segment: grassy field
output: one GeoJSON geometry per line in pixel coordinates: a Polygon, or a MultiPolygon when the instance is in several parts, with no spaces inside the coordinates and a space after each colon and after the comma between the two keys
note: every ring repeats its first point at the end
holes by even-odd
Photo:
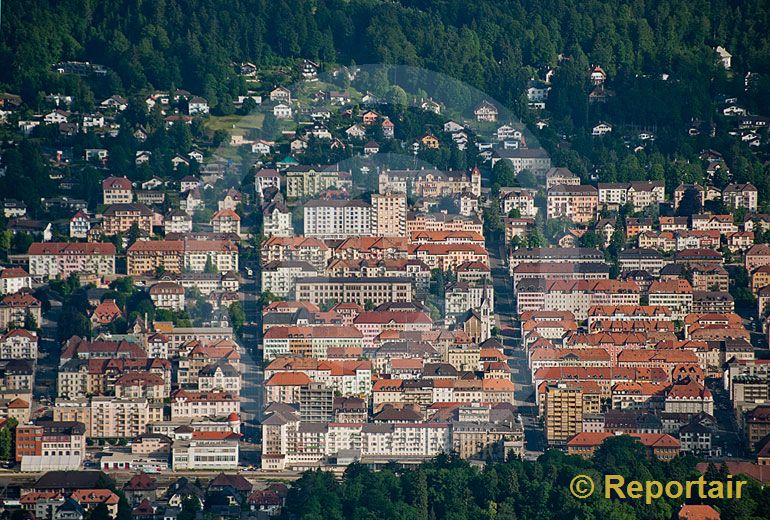
{"type": "Polygon", "coordinates": [[[250,129],[257,128],[261,128],[264,118],[264,114],[258,112],[247,116],[238,115],[218,116],[210,116],[206,123],[206,128],[212,131],[224,130],[231,134],[238,134],[245,135],[250,129]]]}

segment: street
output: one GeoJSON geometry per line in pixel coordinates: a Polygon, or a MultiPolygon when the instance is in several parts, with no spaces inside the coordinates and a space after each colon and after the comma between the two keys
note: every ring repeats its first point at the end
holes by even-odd
{"type": "Polygon", "coordinates": [[[258,347],[261,337],[261,331],[259,326],[258,305],[259,294],[257,284],[252,280],[247,279],[241,287],[239,294],[242,301],[247,323],[244,327],[243,332],[241,355],[242,375],[241,408],[242,431],[246,440],[254,442],[258,440],[259,436],[262,409],[264,373],[261,364],[260,351],[258,347]]]}
{"type": "Polygon", "coordinates": [[[527,364],[525,352],[521,346],[515,306],[510,276],[505,263],[505,244],[501,241],[495,244],[490,244],[490,264],[495,294],[495,305],[496,325],[503,331],[502,340],[505,353],[509,356],[508,363],[511,369],[511,378],[515,386],[515,403],[522,415],[525,432],[526,450],[534,452],[540,452],[544,450],[545,445],[542,428],[539,423],[535,399],[534,389],[527,364]]]}

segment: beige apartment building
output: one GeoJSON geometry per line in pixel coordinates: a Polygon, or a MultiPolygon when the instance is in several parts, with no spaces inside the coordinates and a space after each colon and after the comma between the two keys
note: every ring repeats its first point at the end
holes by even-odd
{"type": "Polygon", "coordinates": [[[411,278],[399,277],[375,277],[362,279],[353,277],[308,277],[296,281],[295,293],[298,300],[313,303],[317,305],[332,301],[337,302],[356,303],[363,306],[369,302],[376,306],[389,302],[412,302],[412,283],[411,278]]]}
{"type": "Polygon", "coordinates": [[[193,391],[179,390],[172,396],[171,411],[171,421],[182,418],[227,417],[232,413],[240,414],[240,401],[237,394],[226,392],[202,391],[193,391]]]}
{"type": "Polygon", "coordinates": [[[286,188],[287,198],[294,199],[316,195],[320,192],[331,188],[344,189],[352,186],[352,178],[350,172],[346,171],[328,171],[319,166],[293,166],[286,171],[286,188]]]}
{"type": "Polygon", "coordinates": [[[566,186],[553,186],[548,192],[547,201],[547,219],[564,217],[578,223],[591,223],[596,219],[598,212],[598,207],[599,201],[598,192],[595,187],[588,185],[566,186]]]}
{"type": "Polygon", "coordinates": [[[104,205],[115,204],[127,204],[133,202],[132,182],[125,177],[109,177],[102,181],[103,201],[104,205]]]}
{"type": "Polygon", "coordinates": [[[683,320],[685,316],[691,313],[693,309],[693,291],[692,287],[688,281],[683,279],[674,279],[676,280],[656,281],[652,283],[649,289],[649,305],[667,307],[672,313],[672,318],[676,320],[683,320]]]}
{"type": "Polygon", "coordinates": [[[228,240],[163,240],[161,241],[137,241],[127,249],[127,275],[132,276],[141,275],[154,272],[161,267],[167,273],[195,272],[204,272],[209,264],[219,272],[238,271],[238,247],[228,240]]]}
{"type": "Polygon", "coordinates": [[[102,229],[104,235],[109,236],[127,233],[135,223],[140,232],[148,236],[152,236],[153,216],[153,212],[149,207],[144,204],[138,203],[129,203],[127,204],[113,204],[105,208],[103,215],[102,229]]]}
{"type": "Polygon", "coordinates": [[[388,192],[383,194],[372,194],[372,207],[371,214],[372,218],[371,229],[372,236],[395,237],[406,237],[407,209],[407,197],[405,193],[392,192],[388,192]]]}
{"type": "Polygon", "coordinates": [[[543,403],[545,418],[545,428],[546,438],[549,445],[562,445],[571,437],[582,431],[583,419],[585,415],[600,413],[600,393],[598,387],[594,390],[586,390],[581,387],[561,383],[554,385],[546,386],[543,403]]]}
{"type": "Polygon", "coordinates": [[[113,397],[94,397],[68,400],[57,399],[53,412],[55,421],[75,421],[83,423],[86,427],[87,437],[96,438],[126,438],[130,439],[146,432],[148,423],[163,421],[163,407],[162,403],[151,404],[147,399],[124,399],[113,397]]]}
{"type": "Polygon", "coordinates": [[[211,217],[210,223],[212,226],[213,233],[232,233],[240,235],[240,228],[241,218],[235,211],[226,208],[218,211],[211,217]]]}

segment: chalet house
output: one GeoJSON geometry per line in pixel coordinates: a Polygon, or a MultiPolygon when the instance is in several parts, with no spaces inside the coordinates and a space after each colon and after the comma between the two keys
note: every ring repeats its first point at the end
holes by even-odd
{"type": "Polygon", "coordinates": [[[135,159],[135,165],[139,166],[143,164],[149,163],[151,158],[152,152],[144,150],[145,151],[141,150],[136,152],[135,159]]]}
{"type": "Polygon", "coordinates": [[[46,124],[54,124],[67,123],[70,113],[66,111],[60,109],[56,109],[46,114],[43,118],[43,122],[46,124]]]}
{"type": "Polygon", "coordinates": [[[389,138],[393,138],[394,136],[395,125],[389,118],[385,117],[382,121],[381,126],[384,137],[389,138]]]}
{"type": "Polygon", "coordinates": [[[291,103],[291,92],[287,88],[283,87],[277,87],[270,92],[269,97],[271,101],[275,101],[281,103],[291,103]]]}
{"type": "Polygon", "coordinates": [[[724,68],[728,70],[731,68],[731,62],[732,56],[725,48],[721,46],[717,46],[715,50],[719,61],[724,68]]]}
{"type": "Polygon", "coordinates": [[[425,111],[432,112],[436,114],[441,114],[441,105],[437,102],[430,98],[425,100],[420,104],[420,108],[425,111]]]}
{"type": "Polygon", "coordinates": [[[245,62],[240,64],[237,68],[239,73],[244,76],[248,76],[252,77],[256,76],[258,70],[256,65],[249,62],[245,62]]]}
{"type": "Polygon", "coordinates": [[[432,133],[428,132],[422,136],[418,139],[422,148],[427,149],[437,149],[440,147],[440,143],[438,139],[432,133]]]}
{"type": "Polygon", "coordinates": [[[601,122],[592,128],[592,136],[601,136],[606,134],[612,132],[612,126],[603,122],[601,122]]]}
{"type": "Polygon", "coordinates": [[[475,107],[474,111],[474,115],[477,121],[482,122],[492,122],[497,121],[498,116],[499,112],[497,108],[491,103],[485,100],[475,107]]]}
{"type": "Polygon", "coordinates": [[[361,115],[363,124],[369,126],[375,124],[380,117],[380,116],[376,111],[368,110],[361,115]]]}
{"type": "Polygon", "coordinates": [[[342,105],[350,102],[350,97],[344,92],[334,91],[329,92],[329,99],[332,104],[342,105]]]}
{"type": "Polygon", "coordinates": [[[172,166],[174,171],[176,171],[179,167],[181,165],[188,167],[189,167],[189,161],[183,157],[176,155],[171,160],[172,166]]]}
{"type": "Polygon", "coordinates": [[[595,85],[602,85],[605,81],[607,76],[604,70],[600,66],[595,66],[590,73],[590,81],[595,85]]]}
{"type": "Polygon", "coordinates": [[[104,109],[122,111],[126,109],[128,105],[128,100],[120,95],[113,95],[100,103],[100,106],[104,109]]]}
{"type": "Polygon", "coordinates": [[[371,141],[364,145],[364,154],[367,155],[373,155],[379,153],[380,148],[379,144],[374,141],[371,141]]]}
{"type": "Polygon", "coordinates": [[[458,132],[464,130],[464,126],[463,126],[459,124],[454,121],[450,120],[444,124],[443,130],[447,133],[453,133],[458,132]]]}
{"type": "Polygon", "coordinates": [[[366,136],[366,131],[364,127],[360,124],[354,124],[345,130],[346,135],[351,139],[364,139],[366,136]]]}
{"type": "Polygon", "coordinates": [[[263,155],[271,154],[272,147],[275,142],[262,140],[257,140],[251,144],[251,153],[263,155]]]}

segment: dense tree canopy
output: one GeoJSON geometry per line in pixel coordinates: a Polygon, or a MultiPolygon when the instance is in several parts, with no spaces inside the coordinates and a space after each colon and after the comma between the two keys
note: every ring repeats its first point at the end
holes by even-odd
{"type": "MultiPolygon", "coordinates": [[[[417,519],[570,519],[674,519],[683,500],[661,499],[645,505],[644,500],[608,500],[603,497],[602,474],[618,474],[629,480],[683,481],[699,478],[692,458],[679,458],[669,463],[648,459],[645,447],[628,437],[624,436],[608,440],[597,452],[592,462],[555,451],[548,452],[536,462],[513,460],[504,463],[488,464],[479,470],[460,460],[443,456],[414,470],[400,471],[393,467],[374,473],[358,465],[350,466],[342,481],[337,482],[331,474],[319,471],[307,473],[293,485],[287,498],[285,516],[304,520],[329,519],[372,519],[376,518],[417,519]],[[597,484],[596,493],[586,500],[578,500],[569,493],[569,482],[580,473],[591,476],[597,484]]],[[[741,500],[691,500],[690,503],[707,503],[721,512],[723,519],[769,518],[765,505],[770,497],[768,489],[762,490],[758,484],[752,482],[741,500]]],[[[727,476],[713,471],[708,477],[722,481],[727,476]]]]}
{"type": "MultiPolygon", "coordinates": [[[[77,78],[50,75],[51,65],[62,59],[86,59],[106,65],[111,71],[102,81],[102,88],[122,92],[151,85],[157,88],[183,87],[207,97],[214,106],[222,96],[231,96],[238,87],[231,63],[250,60],[260,66],[280,64],[286,59],[302,57],[324,61],[411,64],[446,73],[490,93],[509,105],[517,104],[522,87],[533,71],[555,65],[560,52],[573,58],[558,80],[565,85],[553,105],[563,104],[560,110],[578,110],[574,90],[586,82],[585,69],[589,63],[601,64],[611,77],[631,78],[644,73],[652,79],[635,87],[652,102],[647,108],[670,114],[672,107],[654,88],[653,76],[664,72],[684,78],[704,78],[714,62],[713,47],[723,45],[731,50],[736,70],[770,73],[770,10],[764,0],[735,3],[724,0],[669,0],[621,2],[547,0],[540,2],[479,2],[408,0],[396,3],[367,0],[352,1],[170,0],[143,2],[136,0],[32,0],[5,4],[0,42],[0,81],[26,89],[27,96],[35,96],[40,89],[77,89],[77,78]]],[[[708,81],[696,91],[684,86],[693,110],[701,110],[709,88],[708,81]]]]}

